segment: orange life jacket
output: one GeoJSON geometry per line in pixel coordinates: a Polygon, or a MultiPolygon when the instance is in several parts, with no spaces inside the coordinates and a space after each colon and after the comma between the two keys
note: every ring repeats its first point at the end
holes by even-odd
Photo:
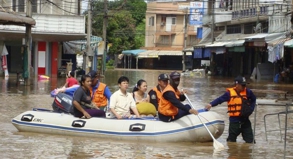
{"type": "Polygon", "coordinates": [[[152,89],[152,90],[156,92],[156,96],[157,96],[156,98],[157,100],[158,105],[162,96],[162,92],[157,88],[160,86],[157,86],[152,89]]]}
{"type": "MultiPolygon", "coordinates": [[[[98,107],[103,106],[107,106],[107,101],[108,103],[106,96],[104,95],[104,91],[106,87],[106,84],[100,82],[98,87],[95,92],[92,98],[92,102],[94,102],[98,107]]],[[[91,91],[93,90],[92,87],[90,90],[91,96],[93,92],[91,91]]]]}
{"type": "Polygon", "coordinates": [[[172,116],[174,119],[174,116],[178,114],[178,108],[173,105],[172,104],[172,103],[164,98],[163,95],[165,92],[170,91],[174,92],[174,95],[175,93],[177,99],[179,99],[179,97],[173,88],[169,83],[166,88],[163,90],[161,99],[160,100],[159,106],[158,107],[158,111],[162,114],[166,116],[172,116]]]}
{"type": "Polygon", "coordinates": [[[227,88],[227,91],[231,92],[230,93],[230,101],[228,103],[228,112],[230,117],[239,117],[240,115],[241,110],[242,106],[242,101],[241,96],[242,96],[242,98],[247,99],[246,91],[246,87],[242,92],[239,93],[240,95],[240,96],[237,94],[236,90],[235,90],[236,88],[234,87],[232,88],[227,88]]]}

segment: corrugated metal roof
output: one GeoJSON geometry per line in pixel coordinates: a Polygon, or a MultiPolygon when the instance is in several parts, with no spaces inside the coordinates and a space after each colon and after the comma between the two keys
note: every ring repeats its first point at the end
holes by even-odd
{"type": "Polygon", "coordinates": [[[212,44],[206,45],[206,47],[223,47],[227,44],[232,43],[229,41],[225,41],[223,42],[215,42],[212,44]]]}
{"type": "Polygon", "coordinates": [[[242,46],[244,44],[245,40],[235,40],[237,41],[232,41],[229,43],[224,46],[226,47],[231,47],[242,46]]]}
{"type": "Polygon", "coordinates": [[[262,33],[251,36],[245,38],[245,41],[249,41],[260,40],[265,40],[266,42],[271,41],[276,39],[285,38],[285,32],[281,32],[283,33],[262,33]]]}
{"type": "Polygon", "coordinates": [[[268,46],[273,46],[273,47],[279,44],[281,44],[285,42],[286,41],[290,40],[290,38],[280,38],[282,39],[278,39],[267,42],[268,46]]]}
{"type": "MultiPolygon", "coordinates": [[[[138,58],[158,58],[160,56],[182,56],[183,54],[183,52],[181,51],[171,51],[155,50],[147,50],[147,51],[139,53],[138,56],[138,58]]],[[[192,55],[192,53],[190,52],[186,52],[186,55],[192,55]]]]}

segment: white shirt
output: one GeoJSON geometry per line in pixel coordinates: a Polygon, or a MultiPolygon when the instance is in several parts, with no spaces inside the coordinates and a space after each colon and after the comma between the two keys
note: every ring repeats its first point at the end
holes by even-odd
{"type": "Polygon", "coordinates": [[[130,108],[136,107],[136,102],[135,102],[133,97],[131,93],[126,92],[126,95],[122,93],[120,89],[119,89],[111,95],[110,100],[110,108],[113,108],[116,112],[117,113],[122,116],[129,116],[130,114],[130,108]]]}

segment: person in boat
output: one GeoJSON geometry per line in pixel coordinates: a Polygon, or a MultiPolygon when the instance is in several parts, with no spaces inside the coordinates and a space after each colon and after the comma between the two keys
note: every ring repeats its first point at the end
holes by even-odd
{"type": "Polygon", "coordinates": [[[80,85],[73,95],[73,101],[72,103],[74,107],[73,109],[73,113],[75,117],[83,117],[89,119],[87,118],[96,117],[105,117],[105,112],[101,110],[97,109],[92,109],[86,106],[87,105],[91,105],[92,102],[90,90],[92,82],[91,76],[87,75],[83,75],[81,78],[80,85]]]}
{"type": "Polygon", "coordinates": [[[185,105],[181,103],[180,98],[178,94],[175,90],[171,85],[172,84],[166,84],[166,85],[162,90],[162,96],[160,99],[159,105],[158,108],[158,115],[160,120],[165,122],[169,122],[174,121],[184,116],[189,114],[193,114],[197,115],[198,113],[198,111],[194,109],[191,108],[190,105],[186,104],[185,105]]]}
{"type": "Polygon", "coordinates": [[[87,74],[91,77],[92,81],[92,84],[90,90],[91,95],[92,99],[92,103],[93,101],[97,107],[101,110],[106,111],[108,105],[108,101],[110,101],[110,98],[112,94],[110,90],[106,84],[101,82],[100,81],[101,76],[100,73],[92,70],[87,74]]]}
{"type": "Polygon", "coordinates": [[[235,85],[235,87],[229,88],[227,88],[227,91],[221,96],[217,98],[208,104],[205,108],[209,110],[213,107],[224,102],[227,102],[228,104],[229,122],[230,120],[229,127],[229,134],[227,140],[229,142],[236,142],[237,137],[241,132],[243,138],[246,143],[254,143],[253,134],[251,123],[249,119],[249,115],[254,111],[254,109],[256,102],[256,97],[252,91],[246,87],[246,81],[245,77],[239,76],[238,76],[234,79],[235,85]],[[245,115],[247,113],[242,113],[242,111],[245,106],[248,108],[249,114],[245,115]]]}
{"type": "Polygon", "coordinates": [[[158,77],[158,82],[157,86],[156,86],[150,90],[148,94],[149,94],[150,98],[150,103],[151,103],[155,106],[156,110],[158,110],[158,106],[160,99],[162,95],[162,91],[167,85],[169,81],[169,76],[166,74],[160,74],[158,77]]]}
{"type": "Polygon", "coordinates": [[[180,100],[180,101],[184,101],[186,98],[184,94],[185,93],[186,93],[183,89],[181,92],[178,88],[180,81],[181,74],[179,72],[175,71],[176,72],[172,72],[170,75],[170,84],[173,88],[175,91],[176,95],[178,95],[180,100]]]}
{"type": "Polygon", "coordinates": [[[145,80],[141,79],[137,82],[137,83],[133,89],[133,97],[136,103],[136,106],[138,111],[141,116],[156,116],[156,109],[154,105],[150,103],[150,98],[147,92],[147,82],[145,80]]]}
{"type": "Polygon", "coordinates": [[[73,71],[69,71],[67,75],[66,83],[65,83],[63,87],[65,88],[70,87],[72,87],[74,85],[78,85],[78,81],[74,78],[74,72],[73,71]]]}
{"type": "Polygon", "coordinates": [[[118,90],[112,94],[112,95],[110,98],[110,109],[114,116],[119,119],[125,118],[129,118],[134,117],[139,118],[140,116],[138,112],[136,107],[136,103],[133,98],[132,94],[127,92],[127,91],[129,84],[129,79],[125,76],[121,76],[118,80],[119,90],[118,90]],[[132,110],[135,115],[136,116],[131,116],[130,112],[130,108],[132,110]]]}

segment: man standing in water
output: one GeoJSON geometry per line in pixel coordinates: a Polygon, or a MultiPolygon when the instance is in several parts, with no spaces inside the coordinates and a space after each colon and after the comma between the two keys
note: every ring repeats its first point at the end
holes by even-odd
{"type": "Polygon", "coordinates": [[[250,89],[246,88],[246,82],[245,77],[239,76],[237,76],[234,81],[235,83],[235,87],[229,88],[227,88],[227,91],[221,96],[214,100],[209,104],[205,107],[209,110],[213,107],[224,102],[227,102],[228,104],[229,122],[230,120],[229,129],[229,135],[227,139],[228,142],[236,142],[237,137],[241,132],[243,138],[246,143],[252,143],[254,142],[252,128],[251,123],[249,119],[249,116],[254,110],[256,102],[256,97],[252,91],[250,89]],[[243,110],[248,110],[244,113],[243,110]],[[245,108],[249,108],[250,109],[245,109],[245,108]]]}

